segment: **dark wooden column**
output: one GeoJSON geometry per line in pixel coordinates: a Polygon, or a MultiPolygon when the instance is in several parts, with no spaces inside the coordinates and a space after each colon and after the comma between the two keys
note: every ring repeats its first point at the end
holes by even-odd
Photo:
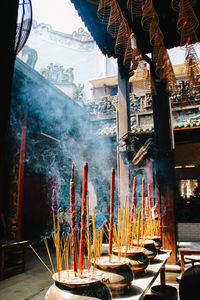
{"type": "MultiPolygon", "coordinates": [[[[119,59],[118,62],[118,123],[119,121],[118,128],[119,132],[118,133],[118,137],[119,141],[128,132],[130,128],[130,116],[129,93],[129,78],[127,70],[123,67],[123,65],[119,59]]],[[[129,170],[128,166],[124,161],[123,157],[123,153],[126,152],[126,146],[124,143],[123,147],[120,142],[119,151],[119,192],[120,200],[119,198],[120,207],[122,208],[125,202],[129,197],[129,170]]]]}
{"type": "Polygon", "coordinates": [[[175,220],[175,212],[174,207],[176,184],[174,167],[173,150],[172,148],[171,133],[170,112],[169,107],[169,99],[168,95],[166,91],[166,81],[161,81],[155,76],[154,66],[151,62],[150,67],[151,71],[151,75],[155,85],[156,94],[152,95],[153,113],[154,122],[155,144],[155,154],[156,176],[158,186],[161,198],[162,212],[162,232],[163,248],[172,250],[172,254],[169,260],[169,263],[176,263],[177,261],[176,229],[175,220]]]}
{"type": "Polygon", "coordinates": [[[16,28],[17,10],[18,6],[18,0],[11,1],[4,1],[2,8],[2,11],[6,18],[1,18],[0,34],[1,40],[1,57],[2,61],[1,68],[2,79],[1,90],[1,98],[0,121],[0,200],[0,212],[4,212],[5,208],[6,198],[7,194],[5,182],[5,143],[9,127],[10,117],[11,92],[12,82],[12,78],[15,58],[14,51],[15,38],[16,28]]]}

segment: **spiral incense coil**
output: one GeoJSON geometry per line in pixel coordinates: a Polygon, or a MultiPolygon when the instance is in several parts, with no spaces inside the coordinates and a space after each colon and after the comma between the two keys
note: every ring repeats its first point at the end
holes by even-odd
{"type": "Polygon", "coordinates": [[[137,46],[135,34],[132,33],[129,37],[128,41],[127,42],[126,51],[125,49],[124,59],[123,63],[126,68],[129,69],[131,68],[132,71],[137,69],[138,64],[140,59],[140,52],[137,46]]]}
{"type": "Polygon", "coordinates": [[[133,50],[131,46],[131,34],[128,39],[125,52],[124,57],[123,64],[128,70],[130,67],[132,56],[132,54],[133,50]]]}
{"type": "MultiPolygon", "coordinates": [[[[174,11],[178,12],[179,10],[179,8],[181,4],[182,0],[171,0],[171,6],[174,11]]],[[[191,5],[194,6],[196,4],[197,0],[190,0],[191,5]]]]}
{"type": "Polygon", "coordinates": [[[179,13],[177,25],[178,33],[180,34],[182,30],[185,30],[185,33],[188,33],[188,37],[193,31],[197,31],[196,30],[199,25],[199,22],[197,18],[193,8],[190,2],[190,0],[181,0],[179,9],[179,13]]]}
{"type": "Polygon", "coordinates": [[[110,15],[111,5],[110,5],[112,0],[100,0],[99,3],[97,11],[97,17],[105,24],[107,24],[109,20],[110,15]]]}
{"type": "Polygon", "coordinates": [[[124,53],[125,53],[128,41],[129,38],[131,33],[130,30],[129,26],[125,18],[123,18],[119,28],[117,37],[115,45],[115,50],[116,54],[120,55],[124,55],[124,53]]]}
{"type": "Polygon", "coordinates": [[[158,29],[162,35],[162,39],[163,38],[163,34],[161,32],[160,28],[158,28],[159,20],[156,16],[157,16],[157,13],[154,17],[153,15],[152,21],[149,28],[149,36],[150,44],[153,45],[154,43],[154,41],[158,33],[158,29]]]}
{"type": "Polygon", "coordinates": [[[152,39],[153,49],[153,60],[157,59],[158,57],[159,52],[160,48],[160,47],[164,45],[163,41],[164,37],[162,32],[159,27],[158,25],[156,33],[153,40],[152,39]]]}
{"type": "Polygon", "coordinates": [[[197,43],[199,41],[197,35],[195,31],[194,31],[188,35],[188,31],[187,33],[186,30],[183,28],[182,32],[181,30],[180,42],[180,46],[184,46],[186,47],[191,44],[197,43]]]}
{"type": "Polygon", "coordinates": [[[143,0],[128,0],[127,3],[127,8],[131,13],[132,14],[133,14],[137,16],[141,16],[142,14],[142,10],[143,0]]]}
{"type": "Polygon", "coordinates": [[[193,46],[191,44],[190,46],[186,48],[186,53],[185,62],[187,75],[190,82],[195,86],[196,86],[199,84],[198,80],[198,76],[200,73],[200,69],[198,63],[199,59],[195,50],[193,46]]]}
{"type": "Polygon", "coordinates": [[[123,17],[122,14],[121,10],[117,1],[115,0],[111,0],[110,3],[111,8],[110,9],[110,14],[107,27],[107,31],[115,38],[117,36],[120,25],[123,17]]]}
{"type": "Polygon", "coordinates": [[[159,19],[157,14],[154,8],[153,4],[153,0],[146,0],[143,6],[142,7],[142,16],[141,23],[143,30],[144,30],[148,31],[153,18],[153,17],[158,19],[158,23],[159,21],[159,19]]]}
{"type": "Polygon", "coordinates": [[[156,73],[159,78],[160,78],[160,74],[163,67],[166,62],[167,52],[166,48],[165,48],[164,44],[161,46],[160,47],[158,54],[156,66],[156,73]]]}
{"type": "Polygon", "coordinates": [[[179,4],[180,0],[171,0],[171,6],[174,11],[178,12],[179,10],[179,4]]]}
{"type": "Polygon", "coordinates": [[[148,69],[147,68],[147,63],[142,60],[139,63],[137,70],[137,71],[134,75],[134,88],[138,89],[147,90],[150,88],[150,73],[148,69]]]}

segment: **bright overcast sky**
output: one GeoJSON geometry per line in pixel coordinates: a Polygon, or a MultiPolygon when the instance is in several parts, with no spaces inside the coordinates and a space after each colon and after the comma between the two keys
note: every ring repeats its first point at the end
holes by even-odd
{"type": "Polygon", "coordinates": [[[32,0],[33,18],[35,20],[39,23],[43,23],[50,24],[54,30],[62,32],[69,33],[69,34],[81,27],[85,28],[85,27],[82,21],[70,0],[32,0]]]}

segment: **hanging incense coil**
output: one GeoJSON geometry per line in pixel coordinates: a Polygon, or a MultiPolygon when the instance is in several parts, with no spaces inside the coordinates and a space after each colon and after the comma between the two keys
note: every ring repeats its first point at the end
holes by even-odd
{"type": "Polygon", "coordinates": [[[199,60],[196,52],[193,46],[191,44],[190,46],[186,48],[186,55],[185,62],[187,75],[189,80],[194,86],[198,86],[199,85],[198,78],[199,73],[200,75],[200,70],[198,62],[199,60]]]}
{"type": "Polygon", "coordinates": [[[167,87],[168,91],[173,92],[178,92],[178,87],[177,82],[174,71],[173,67],[170,60],[170,63],[168,67],[167,74],[167,80],[168,78],[167,87]]]}
{"type": "Polygon", "coordinates": [[[184,29],[188,36],[195,31],[199,25],[199,22],[197,18],[193,8],[190,2],[190,0],[181,0],[179,8],[179,13],[177,25],[178,33],[180,34],[183,29],[184,29]]]}
{"type": "Polygon", "coordinates": [[[179,4],[180,0],[171,0],[171,6],[174,11],[178,12],[179,10],[179,4]]]}
{"type": "Polygon", "coordinates": [[[117,1],[115,0],[111,0],[110,3],[111,8],[110,9],[110,14],[107,27],[107,31],[115,38],[117,36],[118,32],[123,16],[121,10],[117,1]]]}
{"type": "Polygon", "coordinates": [[[150,89],[150,73],[148,69],[147,68],[147,63],[142,60],[139,63],[137,70],[137,71],[134,75],[134,88],[139,89],[146,90],[150,89]]]}
{"type": "Polygon", "coordinates": [[[111,0],[100,0],[99,3],[97,11],[97,17],[105,24],[107,24],[109,20],[111,7],[110,2],[111,4],[111,0]]]}
{"type": "MultiPolygon", "coordinates": [[[[178,12],[179,10],[179,8],[181,4],[182,0],[171,0],[171,6],[174,11],[178,12]]],[[[194,6],[196,4],[197,0],[190,0],[191,5],[194,6]]]]}
{"type": "Polygon", "coordinates": [[[159,21],[159,19],[157,14],[154,8],[153,4],[153,0],[146,0],[144,5],[143,6],[141,23],[143,30],[149,31],[150,25],[152,21],[153,17],[158,19],[158,23],[159,21]]]}
{"type": "Polygon", "coordinates": [[[133,14],[137,16],[141,16],[142,14],[142,10],[143,0],[128,0],[127,3],[127,8],[131,13],[132,14],[133,14]]]}
{"type": "Polygon", "coordinates": [[[188,35],[188,33],[185,29],[184,27],[181,32],[180,39],[180,46],[185,46],[186,48],[189,44],[193,44],[198,42],[198,38],[196,32],[194,31],[188,35]]]}
{"type": "Polygon", "coordinates": [[[158,30],[159,19],[157,17],[157,13],[154,17],[153,15],[152,21],[149,28],[149,37],[151,45],[155,44],[154,43],[154,41],[156,37],[156,36],[159,29],[161,33],[160,27],[158,30]]]}
{"type": "Polygon", "coordinates": [[[166,79],[167,81],[166,91],[169,92],[173,92],[177,91],[178,88],[176,79],[174,71],[170,60],[168,56],[168,58],[166,64],[166,66],[162,68],[160,74],[160,78],[161,80],[166,79]]]}
{"type": "Polygon", "coordinates": [[[156,33],[152,41],[153,49],[153,60],[157,60],[160,48],[160,47],[164,45],[163,41],[164,37],[162,32],[159,27],[158,25],[156,32],[156,33]]]}
{"type": "Polygon", "coordinates": [[[124,53],[125,53],[128,41],[129,38],[131,33],[129,26],[125,18],[122,19],[122,20],[119,28],[117,37],[115,45],[115,50],[116,54],[120,55],[124,55],[124,53]]]}
{"type": "Polygon", "coordinates": [[[133,50],[131,46],[131,35],[130,35],[128,40],[127,43],[127,44],[124,56],[123,64],[128,70],[130,67],[132,58],[132,54],[133,50]]]}
{"type": "Polygon", "coordinates": [[[156,69],[156,73],[159,78],[160,78],[160,74],[165,62],[166,62],[166,54],[167,52],[165,47],[164,44],[161,46],[160,47],[157,58],[156,69]]]}
{"type": "Polygon", "coordinates": [[[131,70],[131,72],[137,69],[137,67],[141,58],[140,57],[140,52],[137,46],[135,34],[132,33],[129,37],[128,41],[127,42],[126,51],[125,49],[124,59],[123,63],[126,68],[131,70]]]}

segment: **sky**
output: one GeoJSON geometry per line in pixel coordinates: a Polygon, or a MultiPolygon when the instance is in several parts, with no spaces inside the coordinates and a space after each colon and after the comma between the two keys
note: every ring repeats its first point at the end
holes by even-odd
{"type": "MultiPolygon", "coordinates": [[[[50,24],[54,30],[70,34],[77,30],[80,26],[87,30],[78,14],[70,0],[32,0],[33,15],[33,19],[39,23],[43,23],[50,24]]],[[[173,48],[168,51],[172,64],[180,64],[184,63],[185,59],[185,51],[179,48],[173,48]]],[[[199,57],[200,55],[200,46],[198,45],[195,49],[199,57]]]]}
{"type": "Polygon", "coordinates": [[[83,22],[82,21],[70,0],[32,0],[33,18],[35,20],[39,23],[43,23],[50,24],[54,30],[62,32],[71,34],[74,30],[76,30],[80,27],[84,27],[82,28],[86,29],[83,22]]]}

